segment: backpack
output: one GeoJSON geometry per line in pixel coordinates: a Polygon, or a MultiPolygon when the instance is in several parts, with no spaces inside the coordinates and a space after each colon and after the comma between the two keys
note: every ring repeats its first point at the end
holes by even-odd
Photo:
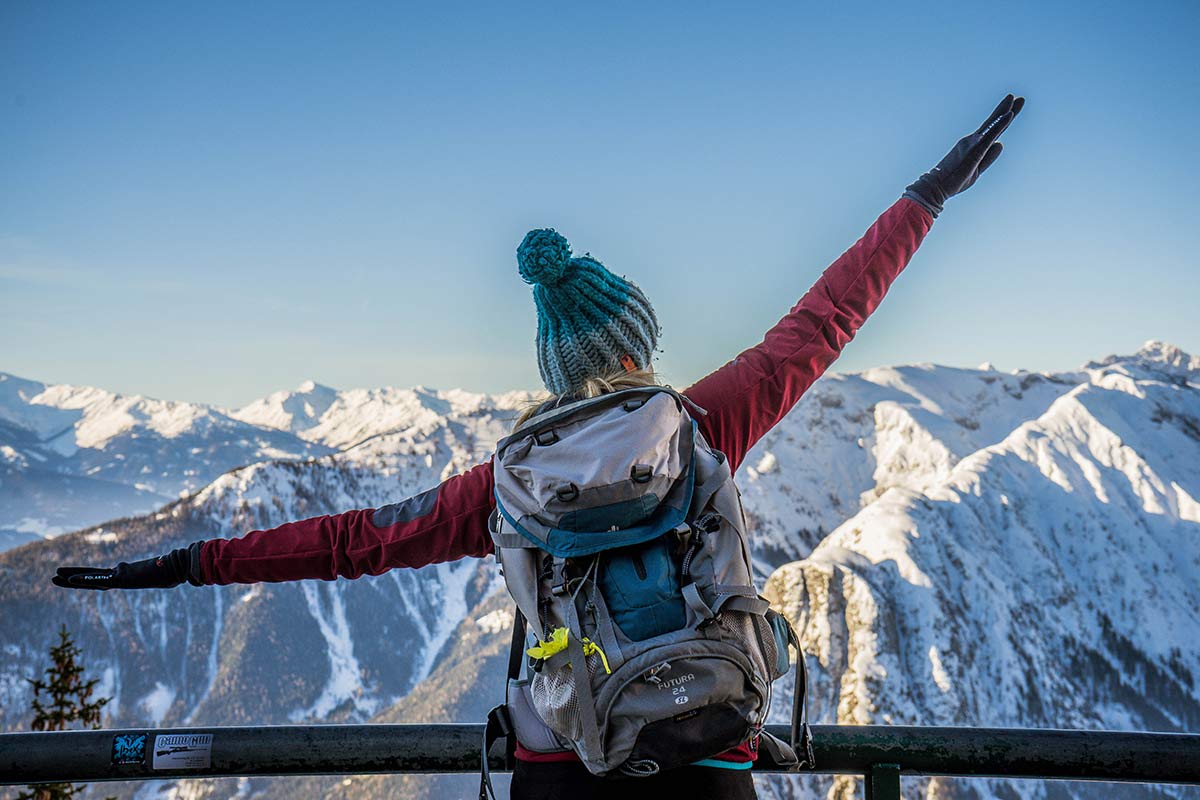
{"type": "Polygon", "coordinates": [[[574,751],[591,774],[641,776],[693,763],[747,742],[763,745],[780,767],[812,766],[811,736],[806,720],[804,658],[793,630],[756,592],[741,500],[724,455],[707,445],[688,409],[704,412],[667,387],[644,387],[616,392],[542,411],[497,444],[494,462],[496,508],[489,525],[503,576],[516,607],[505,704],[490,713],[485,735],[480,798],[491,789],[487,762],[492,743],[507,736],[510,769],[514,737],[534,752],[574,751]],[[798,649],[791,745],[765,732],[772,682],[789,671],[789,643],[798,649]]]}

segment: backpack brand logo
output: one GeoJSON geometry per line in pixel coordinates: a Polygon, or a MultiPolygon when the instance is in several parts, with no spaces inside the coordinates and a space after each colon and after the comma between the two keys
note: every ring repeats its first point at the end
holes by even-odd
{"type": "Polygon", "coordinates": [[[686,674],[663,680],[661,679],[655,683],[660,690],[663,689],[672,688],[681,686],[696,679],[694,673],[688,673],[686,674]]]}

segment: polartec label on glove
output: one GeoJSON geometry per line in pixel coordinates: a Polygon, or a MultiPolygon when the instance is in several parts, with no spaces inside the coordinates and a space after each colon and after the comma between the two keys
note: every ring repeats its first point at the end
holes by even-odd
{"type": "Polygon", "coordinates": [[[152,770],[180,769],[206,769],[211,766],[212,734],[169,734],[155,736],[152,770]]]}

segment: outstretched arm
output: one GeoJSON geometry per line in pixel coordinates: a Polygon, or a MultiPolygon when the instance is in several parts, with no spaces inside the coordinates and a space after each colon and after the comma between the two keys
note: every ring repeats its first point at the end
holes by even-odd
{"type": "Polygon", "coordinates": [[[948,198],[968,189],[999,156],[1003,147],[997,140],[1023,107],[1025,99],[1007,95],[977,130],[960,139],[940,163],[907,188],[905,195],[883,214],[860,239],[825,271],[814,285],[758,345],[746,351],[683,393],[710,413],[698,421],[707,441],[726,454],[735,470],[749,449],[790,411],[806,390],[826,371],[885,296],[887,290],[912,257],[948,198]]]}
{"type": "Polygon", "coordinates": [[[493,550],[486,522],[494,504],[491,460],[450,478],[437,487],[396,504],[288,523],[269,531],[253,531],[238,539],[206,541],[201,551],[201,580],[207,584],[289,581],[310,578],[332,580],[338,576],[353,579],[365,574],[376,575],[397,567],[419,567],[469,556],[483,557],[493,550]]]}
{"type": "Polygon", "coordinates": [[[297,521],[268,530],[253,531],[237,539],[211,539],[154,559],[120,564],[113,568],[63,567],[52,580],[57,585],[70,588],[106,589],[165,588],[188,582],[194,585],[267,582],[315,579],[356,578],[365,574],[375,575],[397,567],[417,567],[470,556],[483,557],[493,550],[486,523],[494,504],[491,460],[443,482],[438,487],[396,504],[297,521]]]}
{"type": "Polygon", "coordinates": [[[735,470],[749,449],[790,411],[806,390],[826,371],[885,296],[889,287],[910,260],[934,221],[930,213],[916,202],[902,198],[884,213],[852,247],[826,269],[814,285],[782,319],[768,331],[762,341],[683,392],[709,413],[697,421],[707,441],[726,455],[735,470]]]}

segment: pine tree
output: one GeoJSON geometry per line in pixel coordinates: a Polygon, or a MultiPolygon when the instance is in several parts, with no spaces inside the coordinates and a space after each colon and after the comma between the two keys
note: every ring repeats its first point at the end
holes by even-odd
{"type": "MultiPolygon", "coordinates": [[[[81,651],[72,640],[64,624],[60,628],[58,645],[50,649],[51,665],[44,670],[44,679],[27,679],[34,689],[32,729],[36,731],[64,731],[72,722],[80,722],[92,728],[99,728],[101,723],[101,710],[111,698],[92,698],[98,679],[84,680],[84,668],[79,659],[81,651]],[[48,701],[43,703],[42,694],[47,695],[48,701]]],[[[33,785],[17,796],[17,800],[58,800],[72,797],[83,790],[85,786],[66,783],[33,785]]]]}

